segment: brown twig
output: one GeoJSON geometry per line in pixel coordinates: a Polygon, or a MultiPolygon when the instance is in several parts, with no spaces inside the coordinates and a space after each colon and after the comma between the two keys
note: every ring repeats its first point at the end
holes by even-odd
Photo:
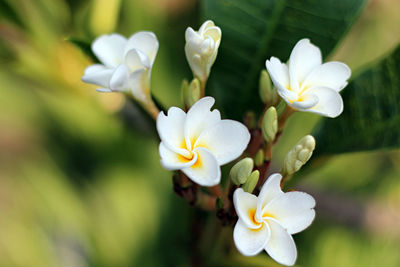
{"type": "Polygon", "coordinates": [[[292,109],[288,104],[285,108],[285,109],[279,117],[278,120],[278,131],[282,132],[284,127],[287,120],[295,111],[296,110],[292,109]]]}
{"type": "Polygon", "coordinates": [[[203,210],[212,211],[216,211],[216,206],[217,196],[208,195],[200,190],[200,186],[189,179],[183,172],[179,171],[173,177],[173,185],[175,193],[186,200],[190,205],[197,207],[203,210]]]}
{"type": "MultiPolygon", "coordinates": [[[[271,163],[272,155],[272,151],[273,145],[275,145],[279,139],[282,134],[285,125],[287,120],[287,119],[296,111],[289,106],[286,106],[285,109],[279,117],[278,120],[278,131],[273,141],[268,143],[264,142],[264,152],[265,158],[264,162],[261,166],[257,168],[260,172],[260,178],[258,182],[255,190],[254,193],[258,193],[261,187],[265,182],[267,178],[268,171],[271,163]]],[[[262,121],[262,117],[261,116],[260,122],[262,121]]]]}
{"type": "Polygon", "coordinates": [[[223,197],[224,194],[219,184],[218,185],[211,187],[208,188],[209,191],[216,197],[223,197]]]}

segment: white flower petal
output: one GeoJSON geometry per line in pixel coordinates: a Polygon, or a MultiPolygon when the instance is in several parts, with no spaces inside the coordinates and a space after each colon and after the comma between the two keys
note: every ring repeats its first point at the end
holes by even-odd
{"type": "Polygon", "coordinates": [[[92,44],[92,50],[96,56],[102,63],[108,67],[114,68],[118,66],[119,64],[123,63],[123,52],[127,41],[126,38],[121,35],[113,33],[109,35],[103,35],[97,38],[92,44]]]}
{"type": "Polygon", "coordinates": [[[288,192],[275,198],[269,203],[265,206],[263,210],[263,214],[269,214],[279,222],[281,226],[285,228],[289,234],[294,234],[302,231],[308,227],[312,222],[314,220],[315,214],[314,208],[316,203],[313,197],[308,194],[301,192],[288,192]]]}
{"type": "Polygon", "coordinates": [[[270,232],[269,226],[263,223],[263,227],[256,230],[247,228],[245,224],[239,219],[234,228],[233,236],[234,242],[239,252],[246,256],[253,256],[257,254],[262,251],[269,240],[270,232]]]}
{"type": "Polygon", "coordinates": [[[149,77],[150,79],[149,73],[147,69],[138,69],[129,75],[129,86],[134,97],[139,101],[146,102],[150,96],[149,91],[149,77]]]}
{"type": "Polygon", "coordinates": [[[288,90],[285,88],[279,89],[281,88],[277,88],[277,92],[288,105],[292,105],[293,101],[295,101],[299,98],[298,94],[292,91],[288,90]]]}
{"type": "Polygon", "coordinates": [[[190,154],[186,149],[186,145],[184,137],[184,129],[185,121],[187,116],[185,112],[179,108],[175,107],[170,107],[166,116],[163,112],[160,112],[157,118],[156,125],[157,130],[161,140],[166,147],[175,152],[188,157],[190,154]]]}
{"type": "Polygon", "coordinates": [[[307,90],[302,94],[305,96],[309,94],[317,96],[319,100],[318,104],[309,109],[303,110],[310,112],[333,118],[338,116],[342,113],[343,109],[343,102],[342,98],[339,93],[332,89],[325,87],[313,87],[307,90]]]}
{"type": "Polygon", "coordinates": [[[194,75],[200,79],[204,79],[207,74],[207,65],[202,60],[201,53],[202,53],[201,49],[202,45],[204,39],[195,31],[190,27],[186,29],[185,36],[186,41],[185,48],[185,54],[190,67],[194,75]]]}
{"type": "Polygon", "coordinates": [[[200,50],[202,55],[207,55],[211,54],[214,50],[215,43],[213,39],[210,37],[206,37],[208,38],[205,38],[203,42],[202,42],[200,46],[200,50]]]}
{"type": "Polygon", "coordinates": [[[197,32],[190,27],[186,28],[185,37],[186,42],[185,47],[185,54],[190,67],[192,71],[194,76],[202,82],[206,81],[209,75],[211,67],[215,60],[218,52],[218,48],[220,44],[221,38],[221,32],[220,28],[216,26],[211,20],[204,22],[200,28],[197,32]]]}
{"type": "Polygon", "coordinates": [[[347,81],[351,75],[351,71],[349,67],[345,64],[341,62],[327,62],[317,67],[309,74],[304,82],[303,86],[312,87],[318,86],[319,87],[327,87],[333,89],[338,92],[342,89],[347,85],[347,81]]]}
{"type": "Polygon", "coordinates": [[[254,229],[259,229],[262,225],[262,223],[258,223],[254,221],[256,209],[257,208],[258,198],[254,195],[244,191],[242,188],[237,188],[234,193],[233,197],[233,201],[236,212],[240,220],[245,224],[247,228],[254,229]]]}
{"type": "Polygon", "coordinates": [[[197,160],[191,167],[182,169],[183,172],[193,181],[198,184],[202,186],[214,186],[220,183],[221,176],[221,172],[220,167],[217,162],[213,154],[206,149],[202,148],[196,148],[193,152],[197,153],[197,160]]]}
{"type": "Polygon", "coordinates": [[[210,97],[204,97],[195,103],[190,109],[187,114],[187,118],[185,124],[185,136],[187,147],[190,151],[197,139],[200,135],[206,128],[211,126],[222,120],[221,119],[220,112],[217,110],[210,111],[211,107],[213,106],[215,102],[214,98],[210,97]]]}
{"type": "Polygon", "coordinates": [[[203,33],[205,37],[209,36],[213,39],[216,44],[220,41],[222,33],[220,28],[215,26],[214,26],[207,28],[203,33]]]}
{"type": "Polygon", "coordinates": [[[100,88],[96,89],[97,92],[104,93],[108,93],[112,92],[112,90],[107,88],[100,88]]]}
{"type": "Polygon", "coordinates": [[[94,74],[95,73],[106,70],[110,70],[110,69],[101,64],[95,64],[88,66],[84,71],[84,75],[94,74]]]}
{"type": "Polygon", "coordinates": [[[272,219],[268,220],[268,224],[270,228],[271,233],[270,238],[265,247],[266,252],[276,261],[281,264],[289,266],[293,266],[297,258],[297,250],[293,239],[291,235],[277,222],[272,219]]]}
{"type": "Polygon", "coordinates": [[[284,194],[281,188],[280,184],[282,179],[282,175],[278,173],[274,173],[276,174],[271,174],[262,187],[258,197],[259,200],[257,206],[257,219],[260,220],[262,216],[261,210],[262,212],[262,210],[271,200],[284,194]]]}
{"type": "Polygon", "coordinates": [[[271,57],[270,60],[266,60],[266,67],[270,76],[270,77],[274,84],[277,88],[283,90],[289,88],[290,84],[289,79],[289,72],[286,64],[281,63],[279,59],[275,57],[271,57]]]}
{"type": "Polygon", "coordinates": [[[309,109],[316,105],[319,101],[319,99],[316,95],[312,94],[304,94],[306,95],[302,95],[301,100],[300,102],[299,100],[292,103],[291,104],[289,103],[290,106],[296,109],[303,110],[309,109]]]}
{"type": "Polygon", "coordinates": [[[189,27],[188,27],[185,32],[185,38],[186,44],[190,44],[190,48],[192,49],[196,47],[192,44],[199,44],[201,43],[203,39],[202,38],[193,28],[189,27]]]}
{"type": "Polygon", "coordinates": [[[300,85],[305,79],[307,75],[311,73],[312,70],[322,64],[322,57],[320,49],[316,46],[310,43],[310,39],[303,39],[298,41],[292,51],[289,60],[289,64],[290,86],[293,91],[298,91],[300,85]]]}
{"type": "Polygon", "coordinates": [[[208,28],[213,27],[215,26],[214,22],[210,20],[208,20],[204,22],[199,29],[200,30],[198,32],[202,35],[208,28]]]}
{"type": "Polygon", "coordinates": [[[83,75],[82,80],[84,82],[94,84],[103,87],[108,88],[112,76],[114,72],[114,69],[111,69],[107,68],[103,65],[98,64],[94,64],[86,68],[83,75]]]}
{"type": "Polygon", "coordinates": [[[125,58],[125,64],[127,65],[131,72],[133,72],[139,69],[148,68],[150,67],[150,63],[149,60],[145,54],[139,50],[135,49],[132,49],[126,53],[125,58]]]}
{"type": "Polygon", "coordinates": [[[124,91],[126,90],[128,86],[129,76],[129,70],[127,66],[123,64],[120,64],[115,70],[112,76],[110,81],[109,88],[113,91],[124,91]]]}
{"type": "Polygon", "coordinates": [[[153,65],[159,46],[159,44],[157,38],[153,32],[146,31],[142,31],[136,33],[129,38],[126,45],[124,54],[126,55],[130,50],[135,49],[139,50],[145,54],[148,58],[151,66],[153,65]]]}
{"type": "Polygon", "coordinates": [[[215,124],[205,129],[201,134],[195,143],[194,147],[204,147],[208,149],[217,158],[218,164],[223,165],[239,157],[243,152],[246,148],[250,140],[250,134],[247,128],[243,124],[236,121],[230,120],[221,120],[215,124]]]}
{"type": "Polygon", "coordinates": [[[161,158],[161,163],[163,167],[169,170],[178,170],[192,166],[197,160],[197,154],[195,153],[193,154],[193,158],[190,160],[175,152],[169,149],[165,146],[163,142],[161,142],[159,146],[159,151],[161,158]]]}

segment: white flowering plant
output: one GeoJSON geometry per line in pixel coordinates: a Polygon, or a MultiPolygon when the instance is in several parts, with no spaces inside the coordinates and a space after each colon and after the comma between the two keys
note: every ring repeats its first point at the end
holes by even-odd
{"type": "MultiPolygon", "coordinates": [[[[226,10],[237,16],[257,11],[235,0],[228,0],[234,5],[226,7],[219,1],[205,0],[205,12],[211,19],[205,20],[197,30],[188,26],[182,38],[185,42],[183,49],[189,67],[193,75],[190,81],[183,79],[181,87],[182,98],[178,106],[164,107],[162,99],[156,99],[152,92],[151,81],[152,70],[157,71],[157,52],[162,45],[154,32],[142,31],[134,33],[128,38],[116,33],[102,35],[96,38],[91,45],[91,51],[100,63],[87,66],[82,77],[83,82],[97,85],[100,93],[120,92],[140,106],[152,117],[159,140],[158,150],[161,167],[171,171],[174,192],[194,208],[196,213],[208,212],[212,217],[209,229],[203,232],[202,242],[207,244],[224,243],[227,248],[227,257],[236,252],[247,257],[253,257],[265,251],[274,262],[287,266],[295,266],[298,254],[293,235],[307,229],[315,220],[318,203],[311,194],[295,190],[291,179],[311,158],[315,149],[319,155],[328,154],[347,149],[329,144],[331,139],[320,135],[321,128],[331,129],[341,124],[340,117],[347,107],[346,98],[342,97],[342,90],[351,90],[357,86],[351,83],[352,71],[345,62],[322,59],[331,51],[353,21],[360,6],[350,1],[347,6],[335,8],[349,16],[350,12],[341,9],[353,8],[352,19],[343,24],[340,20],[329,28],[333,33],[329,37],[298,30],[293,34],[286,28],[282,30],[282,36],[275,32],[281,25],[272,30],[246,22],[245,26],[218,11],[226,10]],[[324,118],[313,133],[304,136],[284,152],[285,157],[276,156],[282,134],[286,132],[288,120],[303,119],[307,112],[324,118]],[[250,35],[252,26],[265,37],[260,40],[253,39],[257,34],[250,35]],[[230,237],[226,238],[224,229],[229,229],[230,237]],[[323,145],[322,149],[318,147],[319,140],[323,145]],[[243,36],[234,34],[240,30],[243,36]],[[339,124],[332,121],[338,117],[339,124]],[[243,7],[236,10],[235,5],[243,7]]],[[[203,253],[201,257],[194,257],[200,264],[209,263],[203,253]]],[[[359,145],[361,150],[375,148],[376,144],[370,142],[367,146],[359,145]]],[[[261,11],[269,10],[268,4],[260,4],[261,11]]],[[[284,11],[290,13],[290,6],[286,7],[284,11]]]]}
{"type": "MultiPolygon", "coordinates": [[[[284,265],[291,266],[295,264],[297,256],[296,246],[291,235],[304,230],[311,224],[315,216],[315,201],[312,196],[301,192],[283,192],[281,188],[288,179],[308,161],[315,147],[315,139],[311,136],[306,136],[287,155],[281,174],[276,173],[267,178],[273,144],[277,141],[287,118],[295,111],[307,111],[330,117],[338,117],[343,110],[343,102],[339,93],[347,84],[351,71],[346,64],[338,62],[322,63],[321,51],[307,39],[301,39],[294,47],[287,65],[274,57],[265,61],[269,75],[263,71],[262,79],[268,79],[260,85],[260,95],[265,94],[264,99],[278,99],[276,92],[281,98],[281,104],[286,103],[286,107],[279,117],[272,101],[264,101],[267,108],[261,118],[261,127],[246,125],[234,120],[222,119],[218,109],[211,110],[216,101],[213,97],[205,96],[205,86],[221,42],[221,29],[211,21],[205,21],[197,32],[189,27],[186,31],[186,40],[185,53],[194,76],[191,86],[185,83],[182,87],[186,111],[176,107],[170,107],[166,113],[160,111],[155,119],[160,140],[159,151],[162,167],[176,172],[174,180],[175,191],[193,205],[202,209],[216,211],[222,224],[229,224],[237,218],[233,234],[233,240],[239,252],[246,256],[254,256],[264,249],[275,261],[284,265]],[[232,182],[227,181],[223,190],[221,183],[221,166],[236,160],[245,155],[248,156],[234,165],[229,173],[232,182]],[[249,132],[256,130],[261,131],[263,138],[257,138],[249,132]],[[271,87],[269,76],[272,80],[277,92],[266,87],[271,87]],[[205,187],[209,193],[202,192],[199,187],[205,187]],[[258,197],[253,195],[253,191],[260,192],[258,197]],[[257,162],[255,167],[252,158],[257,162]]],[[[86,68],[82,81],[102,86],[98,92],[124,92],[144,107],[151,115],[156,107],[150,96],[150,73],[159,45],[155,34],[150,32],[137,32],[128,39],[118,34],[102,35],[92,43],[92,51],[103,65],[96,64],[86,68]]]]}

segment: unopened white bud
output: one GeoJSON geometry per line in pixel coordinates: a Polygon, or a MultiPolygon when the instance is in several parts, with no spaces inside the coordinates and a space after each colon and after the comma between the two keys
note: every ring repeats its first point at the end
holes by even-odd
{"type": "Polygon", "coordinates": [[[194,76],[199,79],[202,83],[206,81],[209,75],[211,67],[215,61],[221,40],[221,31],[219,27],[215,26],[214,21],[209,20],[204,22],[198,31],[193,30],[191,27],[187,28],[185,35],[186,43],[185,47],[185,51],[186,57],[194,76]]]}

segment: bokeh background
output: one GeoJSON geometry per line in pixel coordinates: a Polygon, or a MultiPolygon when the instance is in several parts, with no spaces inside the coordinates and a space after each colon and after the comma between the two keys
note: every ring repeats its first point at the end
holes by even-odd
{"type": "MultiPolygon", "coordinates": [[[[158,139],[151,124],[141,115],[140,110],[119,94],[101,94],[80,80],[84,69],[92,61],[66,39],[72,36],[89,41],[101,34],[116,31],[128,36],[139,30],[151,30],[159,37],[160,47],[152,73],[152,90],[155,96],[164,106],[181,105],[180,84],[182,79],[192,77],[184,55],[184,32],[187,26],[197,27],[201,24],[198,3],[194,0],[153,0],[149,1],[129,0],[0,0],[0,266],[187,266],[193,263],[191,248],[198,245],[193,235],[192,220],[208,221],[206,216],[199,217],[189,205],[172,192],[171,173],[160,168],[158,152],[158,139]]],[[[345,154],[323,161],[313,161],[301,174],[294,177],[292,186],[307,191],[316,197],[318,203],[316,220],[312,227],[295,237],[299,252],[298,265],[310,267],[400,266],[400,152],[396,150],[345,154]]],[[[372,0],[331,58],[346,62],[355,72],[384,55],[400,42],[400,2],[396,0],[372,0]]],[[[279,170],[281,159],[299,138],[310,132],[318,117],[307,114],[295,114],[275,151],[276,159],[273,168],[279,170]]],[[[210,244],[216,250],[208,256],[211,266],[277,266],[264,254],[251,258],[243,258],[234,251],[229,257],[221,258],[218,253],[218,244],[210,244]]],[[[230,238],[230,228],[220,229],[225,238],[230,238]]]]}

